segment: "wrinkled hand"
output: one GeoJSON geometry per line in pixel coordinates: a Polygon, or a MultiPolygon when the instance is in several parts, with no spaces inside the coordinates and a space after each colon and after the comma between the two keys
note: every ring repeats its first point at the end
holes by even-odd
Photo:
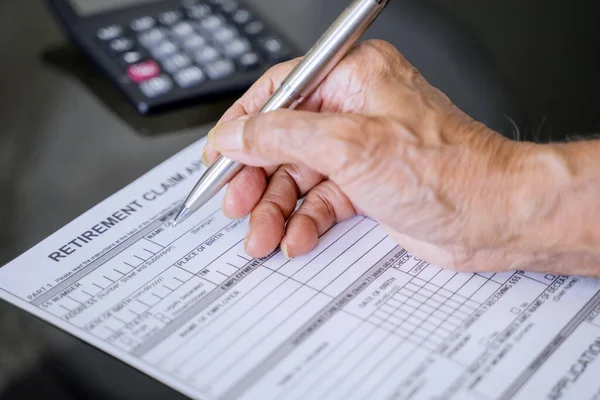
{"type": "Polygon", "coordinates": [[[312,250],[320,236],[337,221],[348,219],[358,213],[376,219],[401,246],[429,262],[457,270],[549,269],[547,260],[556,258],[540,247],[545,238],[538,231],[531,240],[531,221],[537,220],[552,207],[553,181],[541,177],[559,172],[563,167],[544,155],[535,145],[512,142],[473,120],[453,105],[448,98],[432,86],[388,43],[371,40],[355,47],[311,96],[295,111],[285,110],[262,114],[255,114],[299,60],[287,62],[271,69],[228,111],[210,134],[202,159],[209,165],[221,154],[247,165],[229,185],[223,206],[225,214],[234,219],[251,213],[250,228],[245,243],[248,254],[255,257],[265,256],[280,245],[286,257],[297,256],[312,250]],[[297,200],[303,196],[305,201],[294,214],[297,200]]]}

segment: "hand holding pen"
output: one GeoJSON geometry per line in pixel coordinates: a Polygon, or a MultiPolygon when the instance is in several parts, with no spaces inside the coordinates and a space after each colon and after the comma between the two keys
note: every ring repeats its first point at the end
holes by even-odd
{"type": "Polygon", "coordinates": [[[246,165],[228,186],[223,206],[224,213],[234,219],[252,213],[245,243],[246,252],[253,257],[264,257],[279,245],[287,257],[305,254],[316,246],[320,236],[334,224],[360,214],[376,220],[397,243],[410,252],[437,265],[461,271],[501,271],[520,269],[567,274],[598,276],[600,239],[592,210],[597,204],[596,185],[577,186],[583,177],[574,176],[566,181],[560,165],[577,165],[581,175],[598,169],[593,166],[595,158],[584,155],[594,151],[593,143],[537,145],[510,141],[462,112],[439,90],[431,86],[393,46],[381,41],[370,41],[355,47],[305,100],[296,111],[282,110],[259,114],[261,107],[290,73],[298,68],[298,60],[283,64],[271,70],[230,109],[210,135],[204,158],[211,164],[221,155],[246,165]],[[299,209],[294,212],[298,198],[305,199],[299,209]],[[553,202],[557,198],[564,198],[560,208],[553,202]],[[569,231],[568,241],[562,234],[569,231]]]}
{"type": "MultiPolygon", "coordinates": [[[[294,68],[258,112],[265,113],[284,108],[293,109],[304,102],[344,57],[352,47],[362,36],[385,7],[389,0],[354,0],[349,6],[299,63],[294,68]]],[[[220,156],[217,161],[205,172],[184,203],[174,219],[174,224],[180,223],[205,204],[211,199],[243,168],[242,164],[220,156]]]]}

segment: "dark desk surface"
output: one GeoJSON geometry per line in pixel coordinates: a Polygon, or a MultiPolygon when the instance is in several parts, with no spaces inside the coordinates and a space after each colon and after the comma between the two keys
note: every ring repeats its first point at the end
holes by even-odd
{"type": "MultiPolygon", "coordinates": [[[[148,118],[139,117],[78,53],[70,48],[40,2],[22,1],[0,2],[0,48],[3,60],[0,72],[0,265],[12,259],[103,199],[129,183],[151,168],[202,136],[235,98],[226,98],[171,114],[148,118]]],[[[104,354],[0,301],[0,394],[8,387],[2,398],[38,398],[40,394],[58,399],[81,398],[178,398],[177,394],[104,354]]],[[[522,105],[513,97],[493,57],[445,14],[419,0],[399,0],[391,5],[368,36],[391,40],[429,78],[470,114],[508,135],[512,133],[512,124],[506,116],[521,126],[526,118],[522,105]]],[[[252,0],[304,49],[308,48],[345,4],[346,0],[306,1],[252,0]]]]}

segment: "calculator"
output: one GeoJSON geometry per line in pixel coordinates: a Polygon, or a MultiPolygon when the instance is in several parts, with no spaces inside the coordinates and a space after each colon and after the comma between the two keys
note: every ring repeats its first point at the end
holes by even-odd
{"type": "Polygon", "coordinates": [[[297,56],[298,52],[288,40],[257,13],[239,0],[46,0],[71,39],[143,115],[208,100],[217,96],[247,89],[254,82],[271,66],[297,56]]]}

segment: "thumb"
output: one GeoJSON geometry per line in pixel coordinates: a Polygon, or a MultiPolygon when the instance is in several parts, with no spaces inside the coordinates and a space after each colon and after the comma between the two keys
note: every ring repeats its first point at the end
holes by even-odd
{"type": "Polygon", "coordinates": [[[350,161],[360,159],[365,149],[364,142],[370,136],[366,134],[369,119],[361,116],[345,114],[329,114],[287,110],[280,110],[267,113],[258,114],[223,123],[218,126],[209,133],[209,142],[225,156],[246,165],[264,167],[289,163],[303,164],[329,177],[350,161]]]}

